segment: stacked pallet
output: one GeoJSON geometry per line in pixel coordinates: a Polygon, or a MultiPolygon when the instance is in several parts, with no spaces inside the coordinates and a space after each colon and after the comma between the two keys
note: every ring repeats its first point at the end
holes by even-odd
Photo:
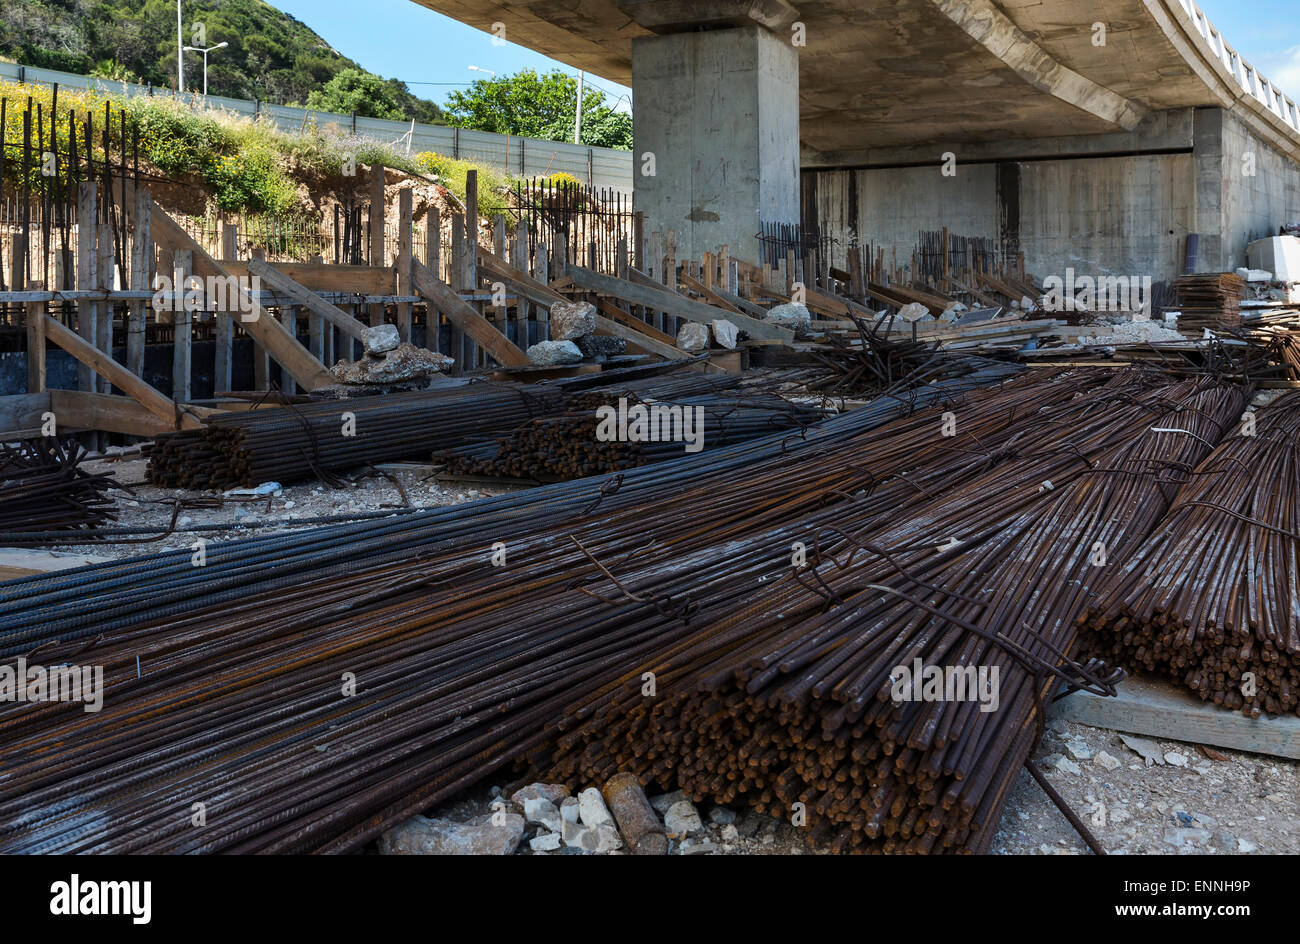
{"type": "Polygon", "coordinates": [[[1172,287],[1177,308],[1180,312],[1178,327],[1186,335],[1199,337],[1205,329],[1222,330],[1237,328],[1242,325],[1241,301],[1247,296],[1248,284],[1234,273],[1205,273],[1184,275],[1175,280],[1172,287]]]}

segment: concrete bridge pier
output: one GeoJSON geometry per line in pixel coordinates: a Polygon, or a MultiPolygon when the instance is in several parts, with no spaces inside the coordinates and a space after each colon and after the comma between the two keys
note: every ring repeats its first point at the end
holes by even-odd
{"type": "Polygon", "coordinates": [[[759,25],[642,37],[632,41],[632,83],[636,106],[634,141],[634,207],[646,214],[645,232],[675,231],[678,257],[693,258],[726,245],[732,257],[758,263],[760,222],[797,224],[800,219],[799,56],[787,33],[774,33],[759,25]]]}

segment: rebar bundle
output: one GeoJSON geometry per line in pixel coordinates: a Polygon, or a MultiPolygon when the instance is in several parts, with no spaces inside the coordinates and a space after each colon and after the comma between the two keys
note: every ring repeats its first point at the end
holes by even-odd
{"type": "MultiPolygon", "coordinates": [[[[1145,536],[1190,468],[1242,409],[1243,392],[1201,381],[1148,387],[1129,379],[1067,404],[1051,403],[1049,389],[1037,390],[1043,402],[998,434],[985,426],[970,435],[994,467],[931,499],[934,476],[917,469],[903,477],[927,497],[848,506],[768,538],[777,548],[801,537],[814,552],[806,565],[747,605],[711,607],[701,599],[698,629],[571,709],[554,762],[538,766],[556,779],[587,782],[619,769],[721,804],[744,799],[784,820],[799,815],[837,850],[898,852],[985,851],[1019,768],[1036,742],[1045,704],[1062,684],[1107,692],[1107,679],[1090,667],[1069,663],[1077,617],[1095,580],[1145,536]],[[974,697],[893,700],[899,673],[922,663],[950,679],[981,669],[994,681],[991,712],[974,697]],[[1160,432],[1177,423],[1187,434],[1160,432]],[[646,679],[658,690],[647,698],[646,679]]],[[[625,597],[649,596],[651,590],[629,574],[618,579],[625,597]]]]}
{"type": "Polygon", "coordinates": [[[0,532],[15,533],[91,528],[113,521],[116,517],[113,499],[107,494],[116,484],[111,473],[90,474],[79,467],[87,453],[74,439],[63,442],[48,438],[22,442],[16,446],[0,443],[0,532]]]}
{"type": "MultiPolygon", "coordinates": [[[[739,534],[825,509],[838,484],[863,477],[843,462],[872,453],[871,430],[936,402],[957,403],[961,392],[1014,375],[1018,369],[999,365],[973,376],[895,395],[809,428],[626,472],[610,480],[582,480],[489,499],[474,506],[443,508],[333,528],[210,546],[204,567],[180,551],[0,585],[0,657],[99,665],[104,669],[104,708],[96,715],[63,703],[0,705],[0,848],[9,851],[346,851],[546,743],[565,707],[695,626],[680,618],[690,600],[658,600],[624,610],[590,589],[606,581],[589,552],[618,565],[638,555],[686,578],[748,597],[765,584],[730,573],[717,552],[739,534]],[[500,569],[489,563],[495,541],[507,542],[510,564],[500,569]],[[680,569],[692,554],[713,560],[708,573],[680,569]],[[188,826],[194,802],[208,807],[206,828],[188,826]],[[737,477],[754,471],[759,480],[734,489],[737,477]],[[358,682],[353,696],[342,690],[345,672],[358,682]]],[[[786,560],[761,549],[765,580],[785,571],[786,560]]]]}
{"type": "Polygon", "coordinates": [[[1196,468],[1151,536],[1131,558],[1098,588],[1098,598],[1085,617],[1087,648],[1126,666],[1141,667],[1176,680],[1206,700],[1255,716],[1300,711],[1300,592],[1297,588],[1300,511],[1295,498],[1300,492],[1300,393],[1288,393],[1233,428],[1220,446],[1196,468]]]}
{"type": "MultiPolygon", "coordinates": [[[[371,463],[407,458],[426,458],[433,452],[508,431],[538,418],[554,416],[566,411],[566,383],[528,385],[482,382],[432,390],[344,400],[332,400],[215,415],[202,428],[159,436],[148,452],[150,481],[157,486],[201,489],[256,485],[264,481],[290,482],[313,477],[328,479],[333,473],[371,463]]],[[[620,382],[629,389],[666,391],[666,395],[734,387],[738,380],[694,374],[616,381],[620,372],[610,372],[610,382],[620,382]]]]}
{"type": "Polygon", "coordinates": [[[769,810],[803,802],[810,824],[843,849],[976,852],[986,847],[1017,769],[1033,747],[1045,703],[1062,684],[1106,690],[1107,676],[1069,659],[1077,615],[1095,575],[1097,543],[1117,561],[1153,527],[1176,485],[1242,408],[1244,393],[1203,380],[1172,383],[1153,373],[1038,372],[995,389],[978,387],[1018,371],[1001,365],[967,378],[906,390],[811,427],[599,478],[560,483],[479,503],[211,547],[201,568],[184,551],[0,585],[0,659],[25,655],[104,666],[105,706],[97,716],[63,704],[0,706],[0,851],[235,852],[349,851],[499,769],[522,760],[566,774],[622,767],[709,797],[742,796],[769,810]],[[985,714],[977,702],[890,702],[888,674],[913,655],[939,666],[998,666],[1000,708],[985,714]],[[205,804],[206,826],[190,826],[193,803],[205,804]]]}
{"type": "Polygon", "coordinates": [[[615,472],[695,452],[752,440],[778,431],[804,428],[822,415],[819,411],[770,394],[752,393],[741,396],[714,393],[663,400],[644,397],[626,388],[570,396],[567,412],[559,416],[533,420],[494,441],[466,444],[440,456],[451,475],[506,477],[550,482],[615,472]],[[608,435],[608,417],[638,406],[646,418],[644,440],[608,435]]]}

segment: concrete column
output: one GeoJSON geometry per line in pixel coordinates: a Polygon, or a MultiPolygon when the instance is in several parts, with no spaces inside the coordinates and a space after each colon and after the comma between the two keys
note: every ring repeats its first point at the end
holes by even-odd
{"type": "Polygon", "coordinates": [[[1229,261],[1224,253],[1226,223],[1224,201],[1225,182],[1224,111],[1216,107],[1196,108],[1193,118],[1193,150],[1195,173],[1195,189],[1194,231],[1199,234],[1196,272],[1213,272],[1236,268],[1236,265],[1226,265],[1229,261]]]}
{"type": "Polygon", "coordinates": [[[634,201],[637,212],[644,212],[646,232],[676,230],[679,258],[698,258],[701,253],[729,246],[732,257],[758,263],[760,222],[799,223],[799,116],[797,51],[788,40],[757,26],[639,38],[633,41],[633,87],[636,106],[634,137],[634,201]],[[653,155],[655,176],[645,174],[646,153],[653,155]]]}

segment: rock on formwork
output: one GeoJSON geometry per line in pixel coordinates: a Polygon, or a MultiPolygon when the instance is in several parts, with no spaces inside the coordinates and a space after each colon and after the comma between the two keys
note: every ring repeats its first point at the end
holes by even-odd
{"type": "Polygon", "coordinates": [[[805,333],[811,329],[811,313],[807,306],[799,303],[785,303],[774,307],[768,310],[765,316],[765,320],[795,331],[797,335],[805,333]]]}
{"type": "Polygon", "coordinates": [[[549,340],[539,342],[527,348],[526,354],[532,364],[543,367],[560,366],[582,362],[583,357],[582,352],[572,340],[549,340]]]}
{"type": "Polygon", "coordinates": [[[596,308],[588,302],[556,302],[550,310],[550,331],[552,340],[576,340],[594,333],[596,326],[596,308]]]}
{"type": "Polygon", "coordinates": [[[739,338],[739,328],[729,321],[724,319],[715,319],[711,323],[714,338],[721,347],[732,351],[736,348],[739,338]]]}
{"type": "Polygon", "coordinates": [[[698,352],[707,349],[709,342],[709,329],[707,325],[693,322],[686,322],[680,329],[676,338],[676,346],[683,351],[692,352],[698,352]]]}

